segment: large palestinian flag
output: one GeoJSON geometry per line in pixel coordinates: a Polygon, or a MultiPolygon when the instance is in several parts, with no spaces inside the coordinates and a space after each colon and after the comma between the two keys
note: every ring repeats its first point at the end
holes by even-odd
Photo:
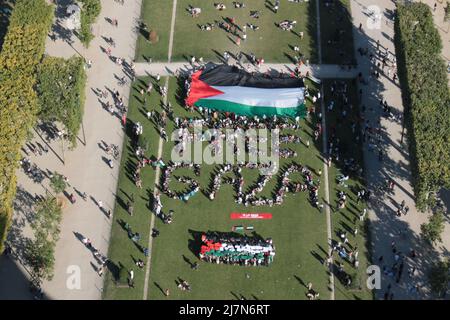
{"type": "Polygon", "coordinates": [[[275,78],[262,75],[253,75],[236,67],[232,66],[221,65],[211,69],[195,72],[192,76],[190,91],[186,100],[187,105],[201,107],[224,112],[231,112],[240,115],[252,116],[256,115],[261,116],[283,116],[294,117],[299,116],[304,117],[306,114],[306,110],[304,98],[304,84],[302,79],[294,78],[275,78]]]}

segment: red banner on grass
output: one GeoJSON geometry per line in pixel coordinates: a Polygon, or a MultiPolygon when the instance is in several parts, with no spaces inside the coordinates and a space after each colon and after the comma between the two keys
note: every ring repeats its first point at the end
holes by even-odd
{"type": "Polygon", "coordinates": [[[272,214],[270,213],[231,213],[230,217],[232,220],[241,219],[272,219],[272,214]]]}

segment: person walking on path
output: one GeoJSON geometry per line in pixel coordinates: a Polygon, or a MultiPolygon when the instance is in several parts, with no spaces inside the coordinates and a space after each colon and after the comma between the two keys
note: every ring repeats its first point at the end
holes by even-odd
{"type": "Polygon", "coordinates": [[[100,210],[103,211],[103,203],[100,199],[98,202],[99,203],[97,203],[100,210]]]}

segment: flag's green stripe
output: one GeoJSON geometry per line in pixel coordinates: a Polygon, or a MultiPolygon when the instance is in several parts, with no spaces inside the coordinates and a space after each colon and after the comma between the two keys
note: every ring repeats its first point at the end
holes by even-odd
{"type": "Polygon", "coordinates": [[[278,108],[271,106],[251,106],[232,102],[224,100],[206,99],[199,99],[195,104],[195,106],[200,107],[211,109],[224,112],[231,112],[239,115],[254,116],[254,115],[261,116],[265,115],[268,116],[272,116],[276,115],[279,116],[298,117],[296,116],[305,117],[306,115],[306,109],[305,104],[297,105],[299,106],[278,108]]]}

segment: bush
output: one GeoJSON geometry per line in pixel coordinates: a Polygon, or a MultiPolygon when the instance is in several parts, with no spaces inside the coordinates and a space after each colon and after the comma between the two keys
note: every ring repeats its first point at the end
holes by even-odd
{"type": "Polygon", "coordinates": [[[56,173],[51,177],[50,182],[50,186],[55,193],[58,194],[64,191],[67,185],[63,175],[59,174],[60,173],[56,173]]]}
{"type": "Polygon", "coordinates": [[[0,252],[3,251],[3,246],[12,213],[12,202],[15,196],[16,186],[15,171],[19,163],[20,149],[27,136],[27,132],[33,127],[38,109],[37,97],[34,88],[36,81],[35,73],[37,65],[41,62],[45,47],[45,40],[53,21],[54,7],[47,4],[45,0],[16,0],[0,56],[0,173],[0,252]]]}
{"type": "Polygon", "coordinates": [[[444,295],[448,289],[448,285],[450,280],[450,263],[447,259],[443,261],[440,261],[434,264],[431,268],[428,274],[428,278],[432,291],[440,296],[444,295]]]}
{"type": "Polygon", "coordinates": [[[101,4],[100,0],[78,0],[82,7],[81,14],[80,23],[81,21],[81,27],[79,31],[78,37],[85,47],[88,47],[91,41],[94,37],[91,31],[91,26],[95,21],[99,15],[101,11],[101,4]]]}
{"type": "Polygon", "coordinates": [[[408,129],[408,140],[410,149],[413,184],[417,207],[422,211],[433,204],[435,193],[443,187],[450,188],[450,97],[445,63],[441,57],[442,44],[440,36],[434,25],[431,9],[425,4],[419,2],[403,5],[398,4],[395,25],[395,41],[398,64],[398,74],[402,89],[402,95],[405,108],[405,123],[408,129]]]}
{"type": "Polygon", "coordinates": [[[84,60],[79,57],[74,57],[68,60],[62,58],[46,57],[40,65],[38,69],[38,76],[37,91],[39,99],[39,117],[44,121],[58,121],[64,125],[70,142],[74,148],[76,145],[76,138],[80,128],[83,116],[84,109],[85,95],[86,75],[84,67],[84,60]]]}
{"type": "Polygon", "coordinates": [[[432,215],[428,223],[425,223],[421,225],[421,235],[423,239],[427,241],[431,244],[433,244],[437,242],[442,242],[441,235],[444,230],[445,226],[444,223],[445,219],[443,213],[440,211],[432,215]]]}

